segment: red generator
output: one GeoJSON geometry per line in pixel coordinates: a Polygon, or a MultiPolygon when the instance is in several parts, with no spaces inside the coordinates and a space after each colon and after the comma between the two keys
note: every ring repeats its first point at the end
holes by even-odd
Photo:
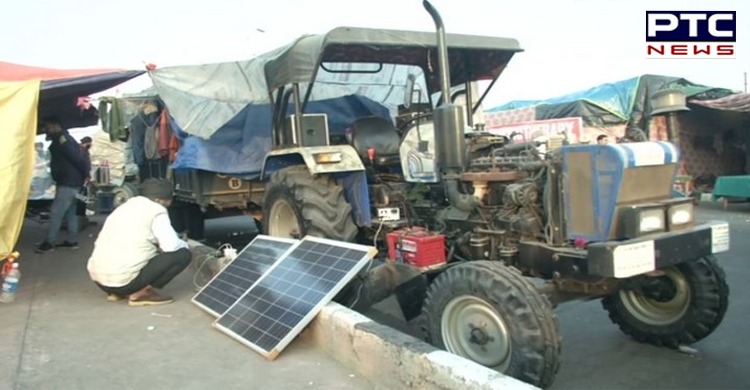
{"type": "Polygon", "coordinates": [[[387,234],[388,252],[389,258],[394,261],[407,263],[423,271],[439,268],[446,264],[445,241],[445,235],[430,232],[422,228],[414,227],[401,229],[387,234]]]}

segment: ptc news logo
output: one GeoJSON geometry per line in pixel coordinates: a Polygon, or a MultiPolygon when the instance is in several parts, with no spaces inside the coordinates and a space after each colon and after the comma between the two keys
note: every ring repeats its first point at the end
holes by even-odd
{"type": "Polygon", "coordinates": [[[736,48],[736,11],[646,11],[646,42],[647,58],[735,58],[736,48]]]}

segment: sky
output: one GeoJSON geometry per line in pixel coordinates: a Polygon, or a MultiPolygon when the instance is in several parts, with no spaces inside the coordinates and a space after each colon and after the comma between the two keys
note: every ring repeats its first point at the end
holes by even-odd
{"type": "MultiPolygon", "coordinates": [[[[512,2],[497,0],[432,0],[433,4],[441,13],[447,32],[516,38],[525,51],[516,55],[486,100],[485,107],[492,107],[512,100],[545,99],[644,74],[656,74],[683,77],[693,82],[741,91],[745,88],[743,74],[750,71],[750,9],[748,0],[529,0],[512,2]],[[645,14],[646,10],[698,10],[737,11],[737,55],[735,59],[645,59],[645,14]]],[[[344,1],[340,0],[275,0],[267,2],[232,0],[129,0],[125,1],[77,0],[2,1],[0,12],[4,17],[0,27],[0,61],[55,68],[111,68],[142,69],[147,62],[161,67],[247,59],[285,44],[303,34],[324,32],[338,26],[370,27],[425,31],[433,31],[435,26],[419,0],[344,1]]],[[[118,92],[135,92],[151,85],[148,77],[144,76],[118,87],[118,92]]]]}

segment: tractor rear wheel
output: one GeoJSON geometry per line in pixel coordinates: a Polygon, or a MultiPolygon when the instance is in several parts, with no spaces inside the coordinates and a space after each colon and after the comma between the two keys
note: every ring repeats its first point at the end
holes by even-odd
{"type": "Polygon", "coordinates": [[[429,288],[423,311],[427,326],[427,341],[438,347],[533,385],[545,387],[551,384],[560,366],[561,341],[558,322],[549,302],[518,270],[490,261],[473,261],[451,267],[436,278],[429,288]]]}
{"type": "Polygon", "coordinates": [[[636,277],[618,291],[602,300],[603,307],[608,311],[611,321],[619,326],[620,330],[638,341],[677,349],[680,345],[693,343],[706,337],[714,331],[722,321],[727,309],[729,291],[724,272],[713,257],[707,257],[694,261],[686,262],[663,270],[663,275],[655,277],[636,277]]]}
{"type": "Polygon", "coordinates": [[[267,186],[263,202],[263,232],[271,236],[300,238],[309,235],[344,241],[352,241],[356,236],[358,229],[352,217],[352,206],[345,200],[343,187],[328,175],[322,175],[312,176],[305,166],[294,166],[281,169],[273,174],[267,186]]]}

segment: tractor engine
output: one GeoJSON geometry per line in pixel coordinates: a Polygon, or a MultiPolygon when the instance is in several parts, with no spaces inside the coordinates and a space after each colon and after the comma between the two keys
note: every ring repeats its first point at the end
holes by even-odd
{"type": "MultiPolygon", "coordinates": [[[[537,148],[540,144],[533,142],[512,144],[505,142],[497,143],[489,142],[482,136],[470,140],[468,145],[470,158],[467,171],[462,174],[462,181],[473,189],[473,194],[477,201],[478,217],[471,220],[479,221],[468,238],[461,239],[468,242],[469,252],[465,254],[471,258],[492,258],[510,261],[517,251],[516,245],[519,240],[540,240],[544,238],[545,223],[543,201],[546,165],[537,148]],[[477,249],[480,243],[486,243],[489,248],[477,249]],[[477,151],[477,145],[483,145],[477,151]]],[[[461,247],[467,247],[465,241],[461,247]]]]}
{"type": "Polygon", "coordinates": [[[541,217],[539,189],[536,183],[532,182],[527,182],[523,183],[515,183],[507,185],[505,189],[502,206],[500,210],[496,215],[494,219],[494,229],[503,230],[510,232],[514,232],[520,236],[531,238],[536,236],[543,230],[543,222],[541,217]]]}
{"type": "Polygon", "coordinates": [[[518,252],[517,245],[520,240],[545,241],[546,213],[544,202],[547,163],[538,150],[539,143],[533,142],[510,144],[507,138],[484,133],[475,133],[466,138],[466,167],[462,172],[443,176],[443,181],[429,186],[413,186],[407,202],[416,212],[415,223],[434,233],[445,235],[448,260],[491,259],[513,263],[518,252]],[[449,182],[457,179],[457,190],[449,182]]]}

